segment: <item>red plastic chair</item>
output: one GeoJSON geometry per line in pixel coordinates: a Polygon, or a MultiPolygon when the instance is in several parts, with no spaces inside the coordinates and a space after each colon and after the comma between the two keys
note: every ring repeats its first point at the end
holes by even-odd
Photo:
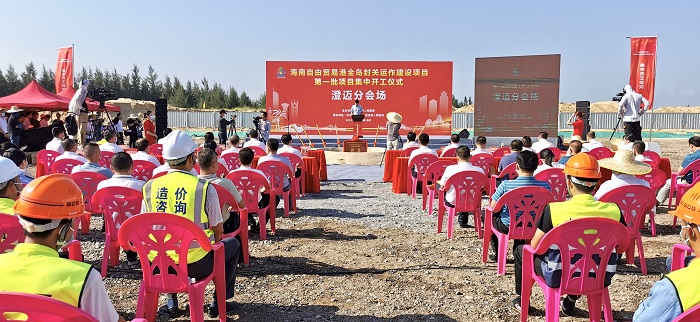
{"type": "MultiPolygon", "coordinates": [[[[248,212],[253,212],[258,214],[260,225],[260,240],[266,240],[266,216],[270,216],[271,231],[274,235],[276,231],[275,220],[276,216],[274,209],[269,206],[274,204],[274,196],[270,193],[268,206],[264,208],[259,208],[258,199],[261,188],[267,192],[271,191],[270,185],[268,179],[264,176],[257,172],[252,170],[237,170],[229,173],[226,178],[232,181],[245,201],[248,212]]],[[[246,224],[248,219],[246,218],[246,224]]]]}
{"type": "Polygon", "coordinates": [[[241,165],[238,152],[228,152],[230,153],[223,154],[221,158],[226,162],[229,172],[238,169],[241,165]]]}
{"type": "MultiPolygon", "coordinates": [[[[553,147],[551,148],[546,148],[549,150],[553,153],[554,157],[554,161],[558,161],[561,157],[562,152],[560,149],[553,147]]],[[[539,152],[538,154],[537,153],[539,159],[539,152]]]]}
{"type": "Polygon", "coordinates": [[[153,172],[157,167],[156,165],[149,161],[143,160],[133,160],[133,171],[132,176],[137,179],[142,181],[147,182],[151,180],[153,172]]]}
{"type": "Polygon", "coordinates": [[[214,281],[219,313],[219,321],[226,322],[226,291],[225,268],[224,264],[225,256],[223,245],[219,243],[212,244],[202,229],[193,222],[184,217],[166,213],[143,213],[126,220],[119,230],[118,240],[121,247],[138,253],[143,273],[143,280],[140,285],[139,296],[136,312],[136,317],[144,317],[150,321],[155,321],[158,307],[158,296],[162,293],[176,293],[187,292],[189,296],[190,312],[190,320],[195,321],[203,321],[204,293],[206,287],[210,281],[214,281]],[[214,251],[214,269],[210,275],[193,283],[189,277],[186,256],[192,243],[198,244],[205,252],[214,251]],[[150,262],[148,256],[152,250],[158,253],[150,262]],[[180,260],[176,262],[170,255],[176,254],[180,260]],[[155,274],[155,268],[160,272],[155,274]]]}
{"type": "Polygon", "coordinates": [[[43,168],[44,173],[39,173],[39,167],[37,167],[36,177],[41,177],[41,176],[53,173],[53,169],[52,168],[55,158],[61,155],[61,153],[52,150],[48,150],[44,149],[37,152],[37,161],[38,165],[40,164],[43,168]]]}
{"type": "Polygon", "coordinates": [[[440,157],[457,157],[456,154],[456,148],[452,148],[444,150],[443,149],[442,155],[441,153],[440,157]]]}
{"type": "Polygon", "coordinates": [[[523,251],[523,258],[521,308],[520,321],[527,322],[531,291],[535,281],[544,290],[546,321],[558,321],[560,313],[560,299],[562,294],[587,296],[589,311],[590,321],[601,321],[601,305],[604,310],[605,321],[613,321],[612,311],[608,289],[605,285],[606,268],[614,250],[618,252],[624,251],[627,247],[629,239],[625,227],[618,222],[605,218],[595,218],[591,217],[572,220],[554,228],[543,237],[538,246],[534,249],[529,245],[525,245],[523,251]],[[553,288],[548,286],[543,278],[537,275],[534,270],[534,255],[544,255],[554,245],[558,246],[562,260],[561,280],[559,288],[553,288]],[[580,257],[577,261],[572,263],[573,257],[580,257]],[[598,264],[594,258],[598,258],[598,264]]]}
{"type": "Polygon", "coordinates": [[[516,170],[516,164],[517,163],[513,162],[502,169],[498,175],[494,174],[490,176],[490,180],[488,188],[489,188],[489,195],[493,195],[498,185],[498,181],[507,180],[512,180],[518,177],[518,174],[516,170]]]}
{"type": "Polygon", "coordinates": [[[558,168],[552,168],[541,171],[535,177],[535,179],[540,181],[547,182],[549,185],[555,201],[560,202],[566,201],[568,192],[566,184],[566,178],[564,174],[562,169],[558,168]]]}
{"type": "Polygon", "coordinates": [[[267,153],[264,149],[254,146],[250,146],[247,148],[249,148],[253,151],[255,156],[266,156],[267,154],[267,153]]]}
{"type": "Polygon", "coordinates": [[[161,144],[153,144],[149,146],[149,154],[153,155],[154,156],[158,155],[162,155],[163,149],[163,145],[161,144]]]}
{"type": "Polygon", "coordinates": [[[507,192],[497,201],[493,208],[486,206],[485,213],[484,233],[482,252],[482,262],[486,263],[492,234],[497,237],[498,242],[497,275],[505,275],[506,258],[508,251],[508,242],[510,239],[515,240],[531,240],[534,236],[537,229],[536,224],[542,215],[545,206],[554,201],[554,197],[550,191],[541,187],[532,186],[530,187],[520,187],[507,192]],[[493,225],[493,213],[501,210],[503,207],[507,207],[509,212],[510,220],[508,234],[504,234],[498,231],[493,225]]]}
{"type": "Polygon", "coordinates": [[[598,201],[605,202],[610,202],[618,205],[624,217],[627,227],[630,242],[625,256],[629,265],[634,263],[634,248],[636,241],[640,260],[640,266],[642,275],[646,275],[647,271],[640,230],[647,213],[655,206],[656,200],[654,192],[650,189],[646,187],[638,185],[630,185],[617,188],[600,197],[598,201]]]}
{"type": "Polygon", "coordinates": [[[240,208],[231,193],[222,186],[212,183],[211,185],[215,188],[219,198],[219,203],[223,213],[223,211],[229,211],[229,206],[235,211],[239,213],[240,221],[240,226],[236,231],[223,235],[223,238],[232,238],[239,234],[241,243],[244,260],[244,264],[248,265],[250,261],[249,258],[249,252],[248,221],[248,212],[247,208],[240,208]]]}
{"type": "Polygon", "coordinates": [[[670,271],[674,271],[686,267],[685,262],[685,257],[693,253],[693,249],[688,246],[684,244],[674,244],[672,252],[672,258],[671,267],[670,271]]]}
{"type": "Polygon", "coordinates": [[[427,192],[427,199],[426,197],[426,193],[423,194],[423,210],[426,210],[426,198],[428,202],[427,215],[432,216],[433,208],[433,204],[435,196],[436,190],[436,186],[434,185],[437,181],[441,179],[447,167],[454,164],[454,162],[445,160],[439,160],[434,162],[428,166],[426,171],[423,176],[422,185],[427,192]],[[433,183],[432,187],[428,186],[428,181],[433,183]]]}
{"type": "MultiPolygon", "coordinates": [[[[13,250],[18,243],[24,242],[25,237],[23,228],[19,222],[18,217],[13,215],[5,214],[0,213],[0,254],[13,250]]],[[[62,247],[61,251],[67,251],[69,255],[69,259],[77,261],[82,261],[83,259],[80,241],[74,240],[62,247]]]]}
{"type": "Polygon", "coordinates": [[[73,159],[60,159],[62,160],[54,161],[54,162],[52,166],[52,170],[51,173],[58,173],[70,175],[72,171],[73,167],[84,164],[81,161],[73,159]]]}
{"type": "Polygon", "coordinates": [[[9,316],[19,313],[26,316],[26,320],[23,316],[20,321],[35,322],[98,322],[98,320],[77,307],[68,304],[44,295],[8,292],[2,292],[0,295],[0,321],[17,321],[9,316]]]}
{"type": "Polygon", "coordinates": [[[410,157],[411,153],[415,150],[419,148],[417,147],[410,147],[403,150],[402,151],[400,155],[400,157],[410,157]]]}
{"type": "MultiPolygon", "coordinates": [[[[639,175],[635,176],[646,181],[650,184],[650,187],[656,194],[665,183],[667,179],[665,172],[657,168],[652,168],[652,170],[650,173],[643,175],[639,175]]],[[[649,223],[651,231],[651,235],[656,237],[655,213],[655,209],[653,206],[649,214],[649,223]]]]}
{"type": "Polygon", "coordinates": [[[502,158],[504,156],[512,153],[510,147],[501,147],[493,151],[492,155],[495,157],[500,157],[502,158]]]}
{"type": "MultiPolygon", "coordinates": [[[[99,209],[98,205],[93,206],[91,201],[93,196],[97,189],[98,184],[102,181],[107,179],[104,175],[94,172],[82,171],[70,175],[82,191],[85,205],[85,211],[91,214],[94,213],[99,213],[99,209]]],[[[74,221],[75,226],[74,229],[74,237],[78,236],[77,235],[78,222],[81,228],[81,233],[86,234],[89,230],[91,215],[78,216],[79,220],[74,221]]]]}
{"type": "MultiPolygon", "coordinates": [[[[273,195],[282,195],[284,200],[283,201],[284,217],[289,217],[290,207],[289,205],[291,197],[292,203],[292,207],[295,213],[297,211],[295,194],[297,189],[293,183],[294,174],[290,168],[285,164],[279,161],[270,160],[272,161],[266,161],[258,164],[257,169],[266,174],[271,186],[271,197],[274,199],[273,195]],[[284,186],[283,182],[286,175],[291,180],[290,185],[290,190],[286,192],[283,191],[284,186]]],[[[273,206],[271,211],[276,211],[273,206]]]]}
{"type": "MultiPolygon", "coordinates": [[[[411,188],[412,198],[415,199],[416,197],[417,183],[423,181],[423,177],[429,165],[440,160],[437,156],[430,154],[419,154],[410,159],[407,170],[408,171],[407,178],[412,181],[411,188]],[[411,173],[415,166],[417,175],[414,179],[411,173]]],[[[423,189],[423,194],[425,197],[427,189],[423,189]]]]}
{"type": "Polygon", "coordinates": [[[484,236],[481,227],[481,221],[480,217],[481,211],[481,199],[482,193],[488,186],[488,178],[483,174],[476,171],[463,171],[451,176],[442,188],[438,196],[439,200],[438,217],[438,233],[442,233],[442,225],[445,206],[448,208],[447,238],[452,238],[454,231],[454,219],[457,212],[472,212],[474,215],[475,228],[480,239],[484,236]],[[445,205],[444,192],[448,191],[450,186],[454,186],[456,194],[456,198],[454,204],[454,208],[445,205]]]}
{"type": "Polygon", "coordinates": [[[111,160],[115,153],[110,151],[100,151],[101,157],[100,156],[100,161],[98,163],[99,165],[108,169],[111,169],[111,160]]]}
{"type": "Polygon", "coordinates": [[[700,321],[700,305],[695,305],[695,306],[688,310],[683,313],[674,319],[673,322],[693,322],[700,321]]]}
{"type": "Polygon", "coordinates": [[[661,159],[660,155],[653,151],[646,151],[642,154],[646,157],[652,160],[652,161],[656,166],[658,168],[660,164],[661,160],[661,159]]]}
{"type": "Polygon", "coordinates": [[[482,168],[487,176],[491,173],[491,169],[494,168],[495,159],[492,155],[485,153],[481,153],[470,157],[470,163],[475,166],[482,168]]]}
{"type": "MultiPolygon", "coordinates": [[[[671,175],[671,184],[668,205],[668,211],[676,208],[684,193],[692,187],[700,178],[700,159],[692,162],[679,173],[674,171],[671,175]],[[688,184],[682,183],[678,183],[676,179],[684,177],[687,174],[692,172],[693,182],[688,184]],[[672,201],[674,194],[675,191],[675,204],[672,205],[672,201]]],[[[674,215],[674,221],[673,226],[675,229],[676,222],[676,218],[674,215]]]]}
{"type": "Polygon", "coordinates": [[[122,225],[124,221],[131,217],[140,213],[143,199],[142,192],[130,188],[120,187],[107,187],[97,191],[92,197],[93,208],[98,207],[104,219],[106,232],[101,271],[102,278],[106,277],[108,267],[113,267],[118,265],[120,247],[118,241],[118,230],[122,225]]]}
{"type": "Polygon", "coordinates": [[[599,148],[595,148],[588,152],[587,153],[592,156],[597,160],[600,160],[605,158],[609,158],[614,156],[614,154],[609,148],[605,147],[597,147],[599,148]]]}
{"type": "Polygon", "coordinates": [[[299,178],[294,177],[294,184],[296,188],[296,198],[306,195],[306,172],[307,170],[303,161],[300,157],[292,153],[282,153],[278,155],[288,158],[294,169],[301,168],[301,174],[299,178]]]}

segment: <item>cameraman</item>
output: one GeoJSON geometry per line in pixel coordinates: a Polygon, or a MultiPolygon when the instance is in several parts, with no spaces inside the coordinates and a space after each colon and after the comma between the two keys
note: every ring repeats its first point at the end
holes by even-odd
{"type": "Polygon", "coordinates": [[[222,109],[219,113],[220,117],[219,124],[219,144],[224,144],[224,146],[227,142],[227,132],[228,134],[227,128],[230,124],[234,122],[232,118],[230,121],[225,119],[226,113],[226,111],[222,109]]]}
{"type": "Polygon", "coordinates": [[[267,112],[262,111],[260,114],[261,119],[258,124],[258,131],[260,135],[261,138],[263,139],[262,142],[266,142],[269,140],[269,136],[271,128],[271,124],[267,117],[268,117],[267,112]]]}
{"type": "Polygon", "coordinates": [[[635,92],[629,84],[624,87],[624,95],[620,100],[618,107],[618,112],[624,123],[624,131],[625,135],[631,134],[635,137],[633,141],[642,140],[640,120],[641,115],[645,112],[645,109],[652,109],[649,101],[640,94],[635,92]]]}
{"type": "Polygon", "coordinates": [[[71,99],[68,109],[67,119],[72,118],[73,126],[77,125],[77,131],[75,132],[69,131],[68,134],[74,135],[81,146],[86,143],[86,137],[88,113],[87,104],[85,104],[85,99],[88,93],[88,89],[90,84],[90,80],[84,80],[80,83],[79,88],[71,99]]]}

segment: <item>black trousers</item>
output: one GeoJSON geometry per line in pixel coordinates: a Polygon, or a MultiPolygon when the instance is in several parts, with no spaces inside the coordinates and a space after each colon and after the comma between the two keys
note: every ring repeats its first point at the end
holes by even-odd
{"type": "Polygon", "coordinates": [[[634,141],[641,140],[642,140],[642,129],[639,121],[635,122],[624,122],[624,131],[625,135],[629,135],[630,134],[634,136],[634,141]]]}
{"type": "MultiPolygon", "coordinates": [[[[492,219],[493,225],[496,229],[498,231],[507,235],[509,231],[509,226],[503,223],[500,217],[500,212],[494,212],[492,219]]],[[[490,242],[491,247],[496,255],[499,250],[498,245],[498,241],[496,235],[491,235],[490,242]]],[[[513,254],[515,254],[518,247],[525,244],[527,242],[524,240],[513,240],[513,254]]],[[[484,228],[487,229],[489,228],[484,228]]]]}
{"type": "MultiPolygon", "coordinates": [[[[241,252],[241,244],[236,238],[226,238],[221,240],[224,247],[225,261],[226,298],[230,299],[234,297],[236,273],[238,260],[241,252]]],[[[214,267],[214,252],[209,252],[206,256],[196,262],[188,264],[188,272],[189,277],[199,280],[211,274],[214,267]]],[[[213,303],[217,303],[215,294],[213,303]]]]}
{"type": "MultiPolygon", "coordinates": [[[[523,274],[522,270],[523,266],[523,248],[526,245],[522,244],[514,249],[514,258],[515,280],[515,290],[517,295],[520,297],[522,289],[522,278],[523,274]]],[[[543,276],[541,265],[543,261],[541,256],[535,256],[534,261],[534,267],[535,273],[539,276],[543,276]]]]}
{"type": "Polygon", "coordinates": [[[227,135],[226,131],[221,131],[218,133],[219,139],[219,144],[227,144],[227,135]]]}

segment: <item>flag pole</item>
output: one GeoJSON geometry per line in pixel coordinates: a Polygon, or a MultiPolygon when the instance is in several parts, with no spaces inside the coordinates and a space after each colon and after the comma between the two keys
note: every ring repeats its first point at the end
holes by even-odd
{"type": "MultiPolygon", "coordinates": [[[[75,65],[74,55],[75,51],[74,44],[71,44],[72,49],[71,52],[72,56],[71,59],[71,63],[72,63],[74,67],[75,65]]],[[[74,88],[75,88],[75,80],[73,76],[72,79],[71,87],[74,88]]],[[[73,68],[73,72],[75,75],[75,68],[73,68]]]]}
{"type": "MultiPolygon", "coordinates": [[[[651,113],[651,123],[649,131],[649,143],[653,142],[652,141],[652,132],[654,125],[654,120],[655,120],[654,116],[653,105],[650,107],[651,113]]],[[[657,65],[656,67],[658,52],[658,33],[656,36],[654,62],[654,79],[656,75],[656,71],[657,65]]],[[[655,88],[655,78],[654,80],[654,86],[655,88]]],[[[655,89],[653,88],[652,88],[653,91],[655,89]]]]}

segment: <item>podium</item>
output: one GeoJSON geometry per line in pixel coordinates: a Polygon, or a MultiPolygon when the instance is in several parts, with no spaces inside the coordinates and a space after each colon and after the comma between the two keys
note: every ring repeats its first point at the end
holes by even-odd
{"type": "Polygon", "coordinates": [[[362,122],[364,118],[364,115],[351,115],[351,116],[353,123],[354,131],[353,135],[358,138],[362,138],[362,122]]]}

